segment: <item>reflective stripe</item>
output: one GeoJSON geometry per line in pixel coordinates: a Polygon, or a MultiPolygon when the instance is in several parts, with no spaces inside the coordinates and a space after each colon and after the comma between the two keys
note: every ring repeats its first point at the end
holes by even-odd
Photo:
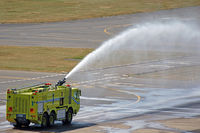
{"type": "Polygon", "coordinates": [[[78,104],[80,104],[80,102],[76,101],[74,97],[72,97],[73,101],[78,104]]]}
{"type": "MultiPolygon", "coordinates": [[[[39,104],[37,103],[43,103],[55,101],[59,101],[61,99],[59,98],[54,98],[56,99],[52,99],[41,101],[35,103],[39,104]]],[[[73,101],[78,104],[80,104],[80,102],[76,101],[74,97],[72,97],[73,101]]]]}
{"type": "Polygon", "coordinates": [[[59,101],[61,99],[59,98],[54,98],[56,99],[51,99],[42,101],[36,102],[37,104],[40,103],[44,103],[48,102],[59,101]]]}

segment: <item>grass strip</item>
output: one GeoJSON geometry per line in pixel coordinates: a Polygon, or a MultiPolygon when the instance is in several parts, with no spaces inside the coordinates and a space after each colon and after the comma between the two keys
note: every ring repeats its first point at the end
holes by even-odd
{"type": "Polygon", "coordinates": [[[98,17],[118,15],[125,14],[129,14],[143,12],[148,12],[166,9],[179,8],[192,6],[196,6],[200,5],[200,0],[0,0],[0,23],[11,23],[44,22],[50,22],[61,21],[81,19],[98,17]]]}
{"type": "Polygon", "coordinates": [[[51,72],[68,72],[82,59],[89,53],[94,50],[93,49],[83,48],[68,48],[48,47],[33,47],[27,46],[29,47],[23,46],[0,46],[0,69],[7,70],[21,70],[30,71],[51,72]]]}

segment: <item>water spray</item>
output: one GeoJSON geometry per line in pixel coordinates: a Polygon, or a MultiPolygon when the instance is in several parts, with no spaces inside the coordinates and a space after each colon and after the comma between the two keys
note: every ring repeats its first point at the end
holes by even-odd
{"type": "Polygon", "coordinates": [[[169,52],[173,52],[198,53],[200,44],[200,30],[189,24],[183,22],[178,21],[165,23],[160,22],[156,23],[150,23],[142,24],[135,26],[133,26],[127,30],[123,32],[117,36],[105,42],[98,48],[94,51],[88,55],[75,67],[74,67],[70,73],[66,75],[65,80],[72,76],[76,73],[82,71],[86,71],[92,69],[97,69],[103,67],[107,67],[124,64],[130,63],[136,60],[140,60],[141,56],[143,58],[149,55],[142,54],[144,55],[138,55],[136,51],[154,51],[169,52]]]}

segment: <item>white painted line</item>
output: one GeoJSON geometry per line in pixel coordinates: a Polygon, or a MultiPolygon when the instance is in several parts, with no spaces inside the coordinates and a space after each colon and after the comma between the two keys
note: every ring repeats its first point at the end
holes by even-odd
{"type": "Polygon", "coordinates": [[[80,97],[82,101],[83,99],[86,100],[90,100],[103,101],[119,101],[119,99],[114,99],[104,98],[90,97],[86,97],[82,96],[80,97]]]}

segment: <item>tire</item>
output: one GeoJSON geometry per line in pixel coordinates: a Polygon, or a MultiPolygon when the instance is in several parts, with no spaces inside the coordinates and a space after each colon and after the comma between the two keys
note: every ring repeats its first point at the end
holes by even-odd
{"type": "Polygon", "coordinates": [[[73,113],[72,109],[69,109],[66,114],[66,124],[71,124],[73,117],[73,113]]]}
{"type": "Polygon", "coordinates": [[[27,119],[27,123],[23,126],[28,127],[29,127],[30,123],[29,119],[28,121],[27,119]]]}
{"type": "Polygon", "coordinates": [[[16,123],[12,125],[16,128],[21,128],[22,124],[20,123],[16,120],[16,123]]]}
{"type": "Polygon", "coordinates": [[[42,117],[42,120],[41,127],[45,128],[49,126],[49,117],[47,113],[44,113],[42,117]]]}
{"type": "Polygon", "coordinates": [[[66,112],[66,119],[62,121],[63,125],[69,124],[67,125],[71,124],[73,116],[73,112],[71,108],[66,112]]]}
{"type": "Polygon", "coordinates": [[[50,128],[52,126],[54,126],[54,121],[55,123],[56,116],[54,112],[51,112],[50,116],[49,117],[49,124],[50,128]]]}

